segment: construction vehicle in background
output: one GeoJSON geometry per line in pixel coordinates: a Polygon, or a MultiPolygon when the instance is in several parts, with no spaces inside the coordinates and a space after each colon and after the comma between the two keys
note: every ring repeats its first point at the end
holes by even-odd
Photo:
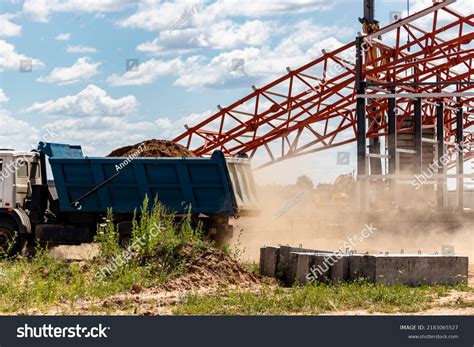
{"type": "Polygon", "coordinates": [[[92,242],[98,226],[106,218],[108,209],[112,209],[121,239],[130,237],[135,210],[138,214],[146,196],[152,201],[156,197],[169,213],[174,213],[178,219],[190,214],[193,222],[202,224],[206,232],[219,243],[225,243],[232,235],[232,228],[229,224],[229,218],[253,212],[257,207],[256,190],[248,158],[227,158],[218,150],[209,158],[111,158],[102,157],[88,158],[83,155],[81,146],[49,143],[40,143],[37,150],[26,152],[10,150],[0,150],[0,169],[2,174],[0,182],[0,249],[11,254],[17,253],[25,241],[55,244],[78,244],[92,242]],[[46,156],[51,167],[53,181],[48,184],[46,156]]]}
{"type": "Polygon", "coordinates": [[[350,208],[354,202],[356,181],[352,173],[340,175],[335,179],[334,184],[318,184],[315,188],[315,193],[313,197],[313,203],[319,207],[333,209],[334,207],[343,208],[350,208]]]}

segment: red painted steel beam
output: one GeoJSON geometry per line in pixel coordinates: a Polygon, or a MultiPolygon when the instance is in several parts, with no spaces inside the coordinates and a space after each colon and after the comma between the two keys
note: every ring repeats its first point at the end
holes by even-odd
{"type": "MultiPolygon", "coordinates": [[[[284,160],[324,150],[356,141],[355,90],[355,42],[351,42],[332,52],[326,52],[315,60],[260,88],[255,87],[252,93],[228,106],[220,108],[218,112],[176,137],[174,141],[186,146],[199,156],[210,155],[215,150],[219,149],[229,156],[245,153],[264,160],[262,167],[284,160]]],[[[434,85],[401,85],[396,87],[396,93],[444,93],[452,91],[465,92],[474,90],[473,84],[460,84],[454,90],[451,83],[474,81],[474,14],[458,14],[445,4],[435,4],[429,8],[388,26],[366,37],[367,52],[372,52],[375,46],[379,55],[367,54],[364,59],[363,78],[370,82],[387,83],[433,82],[446,83],[434,85]],[[442,10],[452,17],[448,22],[440,22],[439,17],[442,10]],[[383,42],[377,39],[381,33],[393,39],[383,42]],[[409,42],[401,41],[407,34],[411,37],[409,42]]],[[[372,99],[372,103],[367,106],[367,138],[386,136],[387,128],[386,116],[388,107],[386,99],[372,99]]],[[[441,100],[432,98],[425,100],[432,103],[443,101],[448,107],[445,113],[446,142],[452,141],[456,131],[456,117],[453,109],[461,106],[474,111],[474,101],[472,97],[461,98],[462,106],[457,98],[446,97],[441,100]]],[[[398,115],[397,119],[398,131],[410,131],[402,128],[402,121],[413,114],[413,100],[405,98],[397,100],[398,115]]],[[[423,126],[435,125],[436,113],[434,106],[428,103],[423,105],[423,126]]],[[[466,130],[474,125],[472,116],[467,113],[463,126],[466,130]]],[[[377,90],[369,89],[367,93],[391,92],[391,88],[378,86],[377,90]]]]}

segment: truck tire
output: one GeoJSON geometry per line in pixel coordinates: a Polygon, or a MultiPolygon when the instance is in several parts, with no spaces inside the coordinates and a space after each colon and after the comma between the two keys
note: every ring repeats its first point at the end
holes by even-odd
{"type": "Polygon", "coordinates": [[[229,246],[234,234],[233,231],[233,226],[228,225],[223,228],[221,228],[218,232],[215,238],[216,245],[219,247],[229,246]]]}
{"type": "Polygon", "coordinates": [[[0,256],[8,256],[8,257],[16,255],[20,250],[21,241],[17,226],[13,222],[7,221],[0,221],[0,256]]]}
{"type": "Polygon", "coordinates": [[[215,241],[217,247],[229,246],[230,242],[233,237],[233,226],[229,224],[229,218],[215,218],[211,220],[209,228],[209,233],[211,240],[215,241]]]}

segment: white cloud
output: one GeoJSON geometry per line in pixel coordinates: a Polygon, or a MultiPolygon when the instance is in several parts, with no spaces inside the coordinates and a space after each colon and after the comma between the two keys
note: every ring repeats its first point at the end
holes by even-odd
{"type": "Polygon", "coordinates": [[[107,82],[112,85],[117,86],[144,85],[152,83],[160,76],[172,74],[182,69],[183,63],[180,58],[177,58],[172,60],[166,61],[151,59],[146,62],[139,65],[137,70],[130,70],[121,75],[113,74],[107,78],[107,82]]]}
{"type": "Polygon", "coordinates": [[[134,14],[116,23],[121,27],[134,28],[138,28],[150,31],[158,31],[166,29],[180,28],[194,26],[204,28],[223,19],[234,17],[249,17],[253,18],[286,14],[288,15],[296,13],[309,13],[326,9],[332,6],[327,0],[295,0],[291,1],[285,0],[242,0],[238,1],[232,0],[218,0],[210,3],[197,0],[178,0],[165,2],[155,1],[141,1],[137,10],[134,14]]]}
{"type": "Polygon", "coordinates": [[[21,35],[22,30],[22,26],[11,22],[10,20],[18,16],[15,14],[10,13],[6,13],[1,15],[0,16],[0,37],[8,37],[17,36],[21,35]]]}
{"type": "Polygon", "coordinates": [[[269,22],[263,22],[258,20],[248,21],[243,24],[238,24],[229,20],[225,20],[214,24],[209,25],[204,28],[189,28],[161,31],[158,37],[151,41],[148,41],[138,45],[137,50],[143,52],[158,55],[162,55],[174,53],[185,53],[200,48],[226,49],[244,46],[261,46],[269,42],[271,33],[275,31],[276,27],[275,23],[269,22]]]}
{"type": "Polygon", "coordinates": [[[23,12],[32,19],[36,21],[45,23],[49,21],[51,14],[58,12],[66,12],[77,13],[84,12],[88,13],[103,12],[110,12],[122,10],[136,2],[135,0],[110,0],[92,1],[70,0],[25,0],[23,6],[23,12]]]}
{"type": "Polygon", "coordinates": [[[177,0],[164,2],[158,1],[141,1],[135,13],[117,22],[119,26],[126,28],[136,28],[159,33],[156,38],[142,43],[137,46],[137,50],[154,55],[159,55],[188,53],[198,49],[232,49],[251,46],[262,46],[269,43],[271,36],[280,32],[281,27],[286,25],[295,20],[295,15],[301,13],[308,13],[325,10],[335,5],[325,0],[243,0],[239,1],[231,0],[218,0],[213,2],[198,0],[177,0]],[[268,18],[276,15],[287,16],[278,23],[273,20],[262,20],[261,17],[268,18]],[[235,21],[238,17],[240,22],[235,21]]]}
{"type": "Polygon", "coordinates": [[[130,16],[117,22],[119,26],[126,28],[138,28],[150,31],[159,32],[157,38],[142,43],[137,46],[137,50],[143,52],[155,55],[163,55],[176,53],[180,54],[203,48],[210,49],[231,49],[249,46],[262,46],[269,43],[271,36],[280,33],[280,28],[295,20],[294,16],[299,13],[309,13],[326,9],[333,6],[326,1],[302,0],[289,1],[285,0],[244,0],[240,1],[230,0],[219,0],[212,2],[206,2],[194,0],[177,0],[168,2],[152,1],[144,1],[140,3],[136,12],[130,16]],[[287,15],[278,23],[273,20],[262,20],[261,17],[269,17],[277,15],[287,15]],[[251,19],[240,22],[233,21],[238,17],[251,19]]]}
{"type": "Polygon", "coordinates": [[[290,1],[286,0],[242,0],[238,1],[232,0],[218,0],[209,5],[204,12],[208,18],[226,16],[226,17],[237,16],[255,17],[281,15],[296,13],[309,13],[324,10],[333,7],[331,3],[325,0],[294,0],[290,1]]]}
{"type": "Polygon", "coordinates": [[[81,45],[68,45],[66,51],[69,53],[96,53],[97,51],[97,49],[93,47],[81,45]]]}
{"type": "Polygon", "coordinates": [[[106,91],[92,84],[75,95],[69,95],[55,100],[51,100],[41,103],[34,103],[31,107],[27,108],[26,112],[36,112],[49,115],[61,115],[81,117],[95,116],[98,117],[119,117],[128,115],[136,112],[139,104],[135,97],[131,95],[126,96],[118,99],[114,99],[108,95],[106,91]]]}
{"type": "Polygon", "coordinates": [[[144,1],[140,2],[138,9],[135,13],[128,17],[117,22],[118,25],[125,28],[137,28],[152,31],[156,31],[166,29],[170,29],[179,25],[183,25],[191,19],[201,7],[200,2],[195,0],[179,0],[175,1],[162,2],[158,1],[144,1]]]}
{"type": "MultiPolygon", "coordinates": [[[[272,48],[268,44],[261,47],[249,47],[221,53],[214,57],[210,58],[200,55],[195,55],[188,58],[177,58],[170,60],[159,60],[151,59],[141,65],[138,71],[130,71],[121,75],[112,75],[107,80],[110,84],[119,86],[130,85],[140,85],[152,83],[160,76],[165,75],[177,76],[174,84],[189,89],[194,89],[204,87],[216,88],[242,86],[248,86],[255,83],[260,85],[286,73],[286,67],[297,68],[320,56],[322,49],[333,50],[343,45],[339,39],[344,40],[354,34],[350,28],[342,27],[329,27],[316,25],[310,21],[302,21],[293,25],[293,29],[290,34],[284,38],[272,48]],[[331,36],[334,32],[336,36],[331,36]]],[[[225,40],[225,36],[220,36],[217,31],[216,36],[225,40]]],[[[219,39],[215,39],[214,44],[218,43],[219,39]]]]}
{"type": "Polygon", "coordinates": [[[20,60],[30,60],[33,68],[44,67],[44,63],[37,59],[31,58],[27,56],[20,54],[15,51],[15,46],[9,43],[4,40],[0,40],[0,71],[7,70],[18,70],[20,66],[20,60]]]}
{"type": "Polygon", "coordinates": [[[3,88],[0,88],[0,103],[5,103],[9,101],[9,97],[4,93],[3,88]]]}
{"type": "Polygon", "coordinates": [[[67,41],[71,39],[71,34],[69,33],[62,33],[58,34],[55,38],[55,40],[62,41],[67,41]]]}
{"type": "Polygon", "coordinates": [[[0,147],[2,148],[25,149],[23,150],[31,149],[31,146],[37,143],[40,137],[38,129],[24,121],[17,119],[17,117],[13,117],[8,110],[0,108],[0,124],[7,124],[9,125],[0,127],[0,147]]]}
{"type": "Polygon", "coordinates": [[[58,120],[46,125],[48,127],[53,127],[58,129],[59,138],[55,141],[74,144],[82,144],[87,155],[93,155],[102,156],[107,154],[116,148],[140,142],[147,139],[157,138],[170,140],[183,131],[185,124],[193,125],[210,116],[212,111],[189,114],[187,109],[182,109],[181,112],[184,116],[178,119],[174,120],[164,117],[158,117],[154,120],[146,121],[138,121],[126,116],[121,118],[111,117],[104,117],[94,116],[77,118],[67,118],[58,120]]]}
{"type": "Polygon", "coordinates": [[[91,59],[88,57],[81,57],[70,67],[64,67],[54,68],[50,75],[44,77],[42,76],[37,79],[37,81],[47,83],[56,83],[60,85],[64,85],[87,81],[92,77],[98,74],[98,68],[101,63],[90,63],[91,59]]]}
{"type": "Polygon", "coordinates": [[[165,139],[173,139],[184,131],[186,126],[190,127],[195,125],[206,119],[216,111],[209,110],[199,113],[190,113],[186,108],[182,108],[179,112],[185,116],[172,120],[166,117],[162,117],[158,118],[154,121],[154,125],[159,129],[159,133],[163,134],[165,139]]]}

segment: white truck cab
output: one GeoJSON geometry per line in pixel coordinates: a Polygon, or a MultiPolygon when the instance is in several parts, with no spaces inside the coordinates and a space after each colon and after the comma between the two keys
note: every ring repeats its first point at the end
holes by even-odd
{"type": "Polygon", "coordinates": [[[28,210],[30,205],[32,193],[32,186],[41,184],[40,156],[37,152],[18,151],[7,149],[0,149],[0,250],[8,250],[13,239],[13,251],[17,252],[20,245],[20,235],[25,235],[31,233],[31,226],[28,215],[28,210]]]}
{"type": "Polygon", "coordinates": [[[34,184],[41,184],[41,173],[38,154],[33,152],[19,151],[4,149],[0,149],[0,208],[10,208],[23,207],[26,198],[31,196],[31,186],[34,184]]]}

